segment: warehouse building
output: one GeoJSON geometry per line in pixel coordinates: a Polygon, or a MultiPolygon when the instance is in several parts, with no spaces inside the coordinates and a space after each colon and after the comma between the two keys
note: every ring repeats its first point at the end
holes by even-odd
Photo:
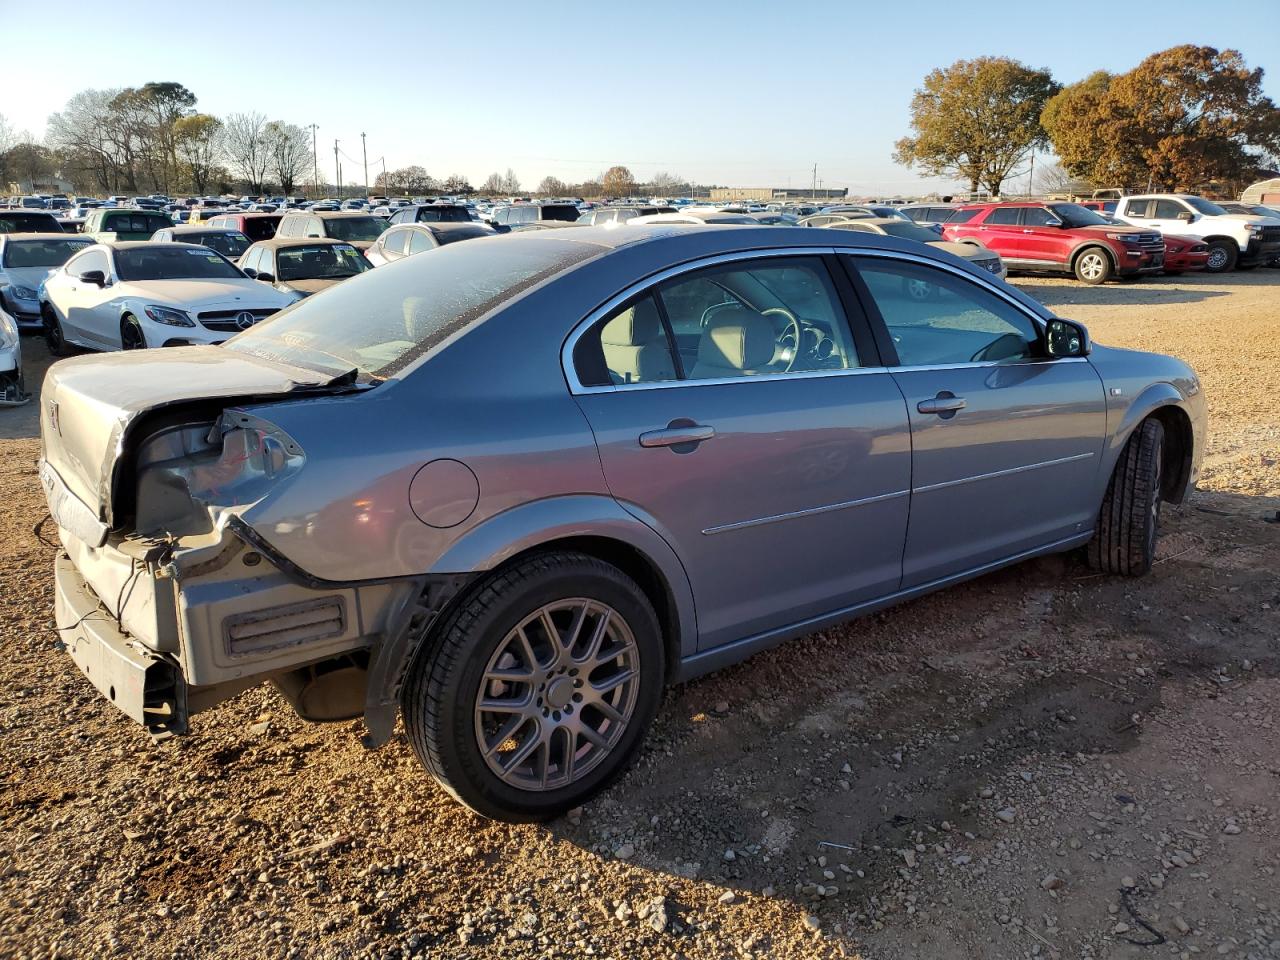
{"type": "Polygon", "coordinates": [[[756,188],[734,187],[715,187],[710,189],[710,200],[715,201],[731,201],[740,200],[767,201],[811,199],[832,200],[845,199],[849,193],[847,188],[804,189],[794,188],[756,188]]]}

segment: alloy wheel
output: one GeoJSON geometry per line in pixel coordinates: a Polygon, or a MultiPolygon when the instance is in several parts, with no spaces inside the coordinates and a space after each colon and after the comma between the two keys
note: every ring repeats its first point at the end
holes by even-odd
{"type": "Polygon", "coordinates": [[[1095,253],[1086,253],[1080,259],[1079,268],[1082,275],[1089,280],[1095,280],[1102,276],[1106,268],[1106,264],[1102,255],[1095,253]]]}
{"type": "Polygon", "coordinates": [[[533,612],[507,633],[490,658],[477,692],[474,711],[475,736],[482,756],[489,769],[505,783],[524,790],[545,791],[564,787],[586,776],[618,744],[634,712],[640,685],[639,649],[630,627],[612,607],[592,599],[575,598],[552,602],[533,612]]]}

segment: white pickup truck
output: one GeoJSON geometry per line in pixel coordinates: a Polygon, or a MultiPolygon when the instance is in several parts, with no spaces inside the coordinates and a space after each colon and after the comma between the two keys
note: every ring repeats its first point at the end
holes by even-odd
{"type": "Polygon", "coordinates": [[[1214,273],[1224,272],[1235,268],[1248,269],[1280,258],[1280,219],[1231,213],[1214,203],[1198,196],[1182,194],[1149,194],[1123,197],[1117,201],[1114,217],[1126,223],[1159,230],[1162,234],[1204,241],[1209,247],[1207,270],[1214,273]]]}

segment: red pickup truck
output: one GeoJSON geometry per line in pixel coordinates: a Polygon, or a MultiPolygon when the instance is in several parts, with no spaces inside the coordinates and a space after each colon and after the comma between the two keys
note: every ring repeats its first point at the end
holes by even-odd
{"type": "Polygon", "coordinates": [[[1157,273],[1164,268],[1165,244],[1160,232],[1110,223],[1093,211],[1074,203],[1029,201],[963,205],[950,222],[943,225],[944,238],[955,241],[977,240],[998,253],[1010,271],[1070,273],[1083,283],[1100,284],[1113,277],[1157,273]]]}

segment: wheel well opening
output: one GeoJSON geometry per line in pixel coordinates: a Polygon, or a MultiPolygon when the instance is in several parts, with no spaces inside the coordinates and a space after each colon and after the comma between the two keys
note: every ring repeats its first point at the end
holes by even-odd
{"type": "Polygon", "coordinates": [[[1238,249],[1240,244],[1234,237],[1222,235],[1213,235],[1202,238],[1201,242],[1208,244],[1216,242],[1226,242],[1232,244],[1238,249]]]}
{"type": "Polygon", "coordinates": [[[1178,503],[1182,501],[1188,484],[1193,452],[1193,434],[1190,419],[1184,411],[1175,406],[1165,406],[1154,411],[1149,418],[1157,420],[1162,424],[1164,435],[1162,454],[1164,465],[1161,498],[1169,502],[1178,503]]]}
{"type": "Polygon", "coordinates": [[[1097,250],[1103,252],[1107,257],[1113,268],[1117,268],[1118,264],[1115,254],[1106,245],[1097,243],[1086,243],[1072,253],[1071,260],[1071,266],[1074,269],[1076,263],[1083,254],[1091,250],[1097,250]]]}
{"type": "Polygon", "coordinates": [[[541,543],[510,558],[503,566],[519,562],[531,554],[552,551],[574,551],[592,556],[616,567],[636,582],[653,606],[662,630],[668,678],[673,673],[680,659],[680,626],[674,598],[666,581],[652,561],[640,551],[623,542],[606,537],[576,536],[541,543]]]}

